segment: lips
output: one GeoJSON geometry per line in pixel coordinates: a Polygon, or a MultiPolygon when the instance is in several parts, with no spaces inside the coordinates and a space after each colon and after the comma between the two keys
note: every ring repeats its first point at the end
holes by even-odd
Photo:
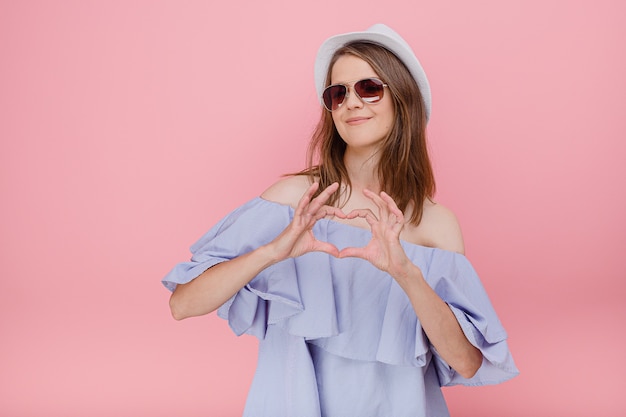
{"type": "Polygon", "coordinates": [[[366,122],[371,118],[367,117],[352,117],[347,119],[346,119],[345,123],[349,125],[357,125],[362,124],[366,122]]]}

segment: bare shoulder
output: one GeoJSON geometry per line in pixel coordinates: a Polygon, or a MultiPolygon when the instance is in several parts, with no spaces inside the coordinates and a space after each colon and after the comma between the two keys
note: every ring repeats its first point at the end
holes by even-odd
{"type": "Polygon", "coordinates": [[[438,203],[426,199],[424,206],[422,220],[416,231],[419,233],[419,239],[423,241],[429,246],[464,254],[465,250],[461,228],[457,218],[453,211],[438,203]]]}
{"type": "Polygon", "coordinates": [[[261,194],[261,198],[270,201],[285,205],[288,205],[295,208],[303,195],[311,185],[308,175],[295,175],[287,177],[281,179],[272,185],[261,194]]]}

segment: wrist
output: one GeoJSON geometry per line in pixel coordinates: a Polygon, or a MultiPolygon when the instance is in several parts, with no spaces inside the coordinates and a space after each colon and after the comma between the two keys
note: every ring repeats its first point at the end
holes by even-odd
{"type": "Polygon", "coordinates": [[[413,284],[425,282],[421,269],[407,259],[407,262],[400,266],[390,273],[392,276],[398,283],[402,287],[413,284]]]}
{"type": "Polygon", "coordinates": [[[280,251],[276,249],[276,245],[273,242],[259,247],[256,251],[258,254],[262,263],[264,263],[264,267],[268,267],[273,265],[287,258],[280,255],[280,251]]]}

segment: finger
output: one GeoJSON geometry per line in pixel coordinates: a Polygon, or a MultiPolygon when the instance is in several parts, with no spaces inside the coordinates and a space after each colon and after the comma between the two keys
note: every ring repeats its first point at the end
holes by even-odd
{"type": "Polygon", "coordinates": [[[318,209],[325,204],[333,193],[339,188],[339,182],[334,182],[327,187],[316,197],[311,201],[311,205],[319,205],[318,209]]]}
{"type": "Polygon", "coordinates": [[[403,212],[399,209],[397,205],[391,196],[384,192],[381,192],[381,198],[386,201],[393,216],[394,217],[392,225],[392,230],[399,235],[405,224],[406,220],[403,212]]]}
{"type": "Polygon", "coordinates": [[[368,189],[363,189],[363,194],[368,198],[374,202],[379,209],[383,209],[385,207],[385,203],[381,198],[381,197],[372,191],[368,189]]]}
{"type": "Polygon", "coordinates": [[[379,219],[388,223],[396,223],[396,214],[391,214],[392,212],[388,202],[382,198],[383,192],[379,195],[375,193],[368,189],[364,189],[364,194],[378,207],[379,213],[379,219]]]}
{"type": "Polygon", "coordinates": [[[379,222],[378,217],[369,209],[356,209],[352,211],[347,215],[346,214],[346,219],[353,219],[358,217],[360,218],[364,218],[369,225],[373,229],[379,222]]]}
{"type": "Polygon", "coordinates": [[[310,202],[310,209],[309,207],[310,212],[316,212],[324,205],[325,205],[333,193],[339,188],[339,184],[336,182],[327,187],[316,197],[310,202]]]}
{"type": "Polygon", "coordinates": [[[321,194],[327,194],[327,197],[329,197],[339,188],[339,184],[338,182],[334,182],[324,189],[321,194]]]}
{"type": "Polygon", "coordinates": [[[378,219],[372,210],[368,209],[355,209],[346,215],[346,219],[353,219],[358,217],[367,219],[369,217],[374,219],[372,220],[378,221],[378,219]]]}
{"type": "Polygon", "coordinates": [[[313,247],[313,251],[323,252],[331,255],[335,257],[339,257],[340,256],[340,252],[337,247],[332,244],[326,242],[316,241],[313,247]]]}
{"type": "Polygon", "coordinates": [[[384,200],[392,213],[393,213],[399,218],[397,219],[401,219],[405,218],[403,213],[398,207],[395,201],[391,196],[386,193],[387,192],[382,191],[380,195],[382,200],[384,200]]]}
{"type": "Polygon", "coordinates": [[[363,249],[364,248],[348,247],[347,247],[339,251],[338,258],[355,257],[365,259],[365,253],[363,249]]]}
{"type": "Polygon", "coordinates": [[[378,206],[380,214],[380,219],[388,223],[388,224],[403,223],[404,215],[390,195],[383,191],[378,195],[374,193],[369,190],[367,190],[369,194],[368,197],[378,206]]]}
{"type": "Polygon", "coordinates": [[[310,202],[312,197],[315,193],[319,187],[319,183],[314,182],[306,191],[300,199],[296,208],[294,215],[298,216],[304,214],[305,210],[310,202]]]}
{"type": "Polygon", "coordinates": [[[329,206],[323,206],[317,213],[315,217],[317,221],[323,218],[331,218],[335,217],[344,219],[347,217],[346,216],[340,208],[329,206]]]}

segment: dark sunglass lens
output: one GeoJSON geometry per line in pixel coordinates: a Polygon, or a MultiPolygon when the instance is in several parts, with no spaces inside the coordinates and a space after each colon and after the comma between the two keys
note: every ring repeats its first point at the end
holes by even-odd
{"type": "Polygon", "coordinates": [[[346,87],[342,85],[334,85],[326,88],[323,93],[323,100],[325,105],[327,109],[331,110],[336,110],[343,102],[345,98],[346,94],[346,87]]]}
{"type": "Polygon", "coordinates": [[[383,96],[384,90],[384,85],[381,80],[373,79],[366,79],[360,81],[356,83],[354,88],[356,92],[365,102],[370,103],[374,103],[381,100],[383,96]]]}

